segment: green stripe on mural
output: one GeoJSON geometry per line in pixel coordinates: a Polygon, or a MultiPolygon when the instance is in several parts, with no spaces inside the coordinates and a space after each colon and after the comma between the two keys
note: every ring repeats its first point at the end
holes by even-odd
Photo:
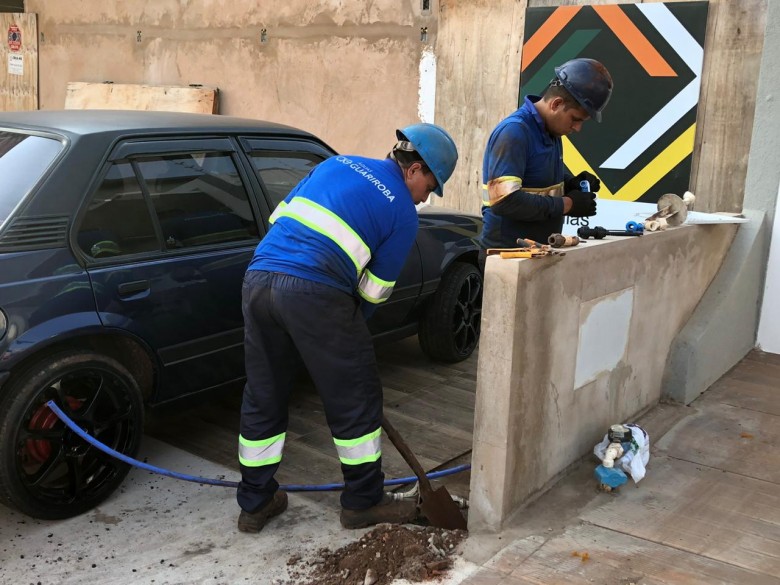
{"type": "MultiPolygon", "coordinates": [[[[523,96],[530,94],[535,95],[540,95],[554,76],[554,68],[559,65],[571,59],[577,58],[585,48],[601,31],[597,29],[590,30],[579,30],[573,33],[547,61],[542,64],[537,73],[530,78],[527,82],[521,82],[521,93],[519,104],[522,105],[523,96]]],[[[558,41],[560,37],[556,37],[553,42],[558,41]]]]}

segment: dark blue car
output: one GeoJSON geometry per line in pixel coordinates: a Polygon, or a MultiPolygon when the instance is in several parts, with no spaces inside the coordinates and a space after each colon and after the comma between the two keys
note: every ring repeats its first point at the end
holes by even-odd
{"type": "MultiPolygon", "coordinates": [[[[131,456],[138,454],[145,407],[232,388],[243,381],[243,327],[240,297],[242,277],[256,244],[267,230],[269,215],[295,184],[318,163],[335,152],[310,133],[271,123],[218,116],[132,111],[39,111],[0,114],[0,500],[34,517],[54,519],[76,515],[100,503],[121,483],[129,468],[102,454],[67,429],[45,404],[53,399],[79,426],[114,449],[131,456]]],[[[477,258],[480,218],[429,207],[421,211],[418,238],[390,300],[378,310],[369,325],[378,340],[418,334],[422,349],[433,359],[452,362],[468,358],[478,342],[482,287],[477,258]]]]}

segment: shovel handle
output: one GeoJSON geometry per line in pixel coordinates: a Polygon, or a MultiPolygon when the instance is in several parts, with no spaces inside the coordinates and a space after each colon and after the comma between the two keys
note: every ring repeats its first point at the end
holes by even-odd
{"type": "Polygon", "coordinates": [[[420,482],[422,490],[428,492],[432,490],[430,482],[425,473],[421,465],[413,453],[404,440],[383,414],[381,424],[390,440],[406,462],[414,472],[420,482]]]}

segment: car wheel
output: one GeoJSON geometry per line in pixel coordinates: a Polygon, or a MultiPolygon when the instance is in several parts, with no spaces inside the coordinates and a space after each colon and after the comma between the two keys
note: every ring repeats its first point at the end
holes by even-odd
{"type": "Polygon", "coordinates": [[[29,516],[45,519],[62,519],[80,514],[99,504],[117,488],[129,471],[129,466],[103,453],[76,435],[45,404],[51,399],[80,427],[104,444],[130,457],[137,456],[143,430],[143,402],[138,385],[127,369],[114,359],[92,352],[70,351],[54,355],[28,368],[5,389],[0,405],[0,499],[29,516]]]}
{"type": "Polygon", "coordinates": [[[419,323],[418,336],[422,349],[431,359],[446,362],[457,362],[469,358],[479,341],[483,284],[482,276],[476,267],[469,263],[456,262],[444,275],[436,292],[419,323]]]}

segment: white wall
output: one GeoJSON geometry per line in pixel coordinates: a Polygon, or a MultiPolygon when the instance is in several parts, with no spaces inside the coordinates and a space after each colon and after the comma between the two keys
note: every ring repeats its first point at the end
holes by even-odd
{"type": "MultiPolygon", "coordinates": [[[[763,302],[759,324],[757,342],[759,348],[768,352],[780,354],[780,213],[775,212],[774,223],[768,261],[763,302]]],[[[777,196],[776,210],[780,209],[780,185],[777,196]]]]}

